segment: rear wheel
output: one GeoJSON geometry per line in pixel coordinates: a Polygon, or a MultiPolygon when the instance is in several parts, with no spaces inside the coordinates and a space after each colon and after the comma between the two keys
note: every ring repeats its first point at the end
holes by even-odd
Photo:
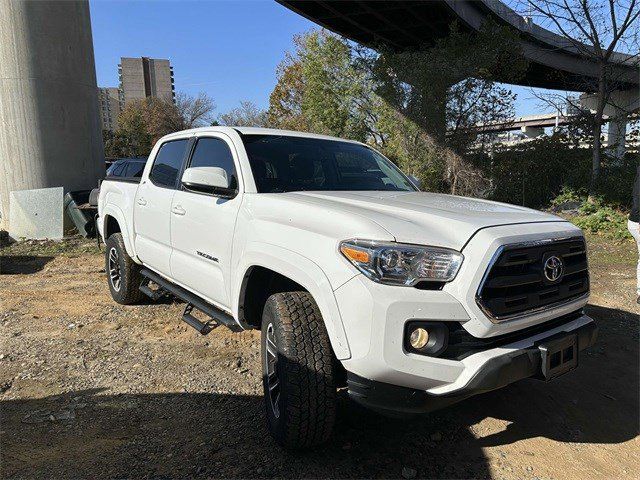
{"type": "Polygon", "coordinates": [[[334,424],[337,398],[333,355],[329,339],[317,305],[308,292],[285,292],[272,295],[266,302],[262,320],[262,347],[263,381],[267,419],[270,432],[278,443],[286,448],[296,449],[314,446],[324,442],[329,438],[334,424]]]}
{"type": "Polygon", "coordinates": [[[105,256],[105,268],[108,278],[108,283],[112,298],[118,303],[125,305],[134,304],[140,302],[144,295],[139,289],[142,279],[140,272],[140,268],[127,253],[124,245],[124,241],[121,233],[114,233],[105,242],[106,249],[105,256]]]}

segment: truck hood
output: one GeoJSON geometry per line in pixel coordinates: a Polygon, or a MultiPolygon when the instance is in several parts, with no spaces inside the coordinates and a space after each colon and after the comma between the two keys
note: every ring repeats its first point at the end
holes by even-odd
{"type": "Polygon", "coordinates": [[[486,227],[512,224],[543,222],[563,222],[564,220],[556,216],[527,208],[496,202],[450,195],[421,192],[383,192],[371,191],[315,192],[294,192],[280,194],[302,203],[311,203],[326,209],[337,209],[367,218],[382,227],[399,242],[440,246],[461,250],[474,233],[486,227]]]}

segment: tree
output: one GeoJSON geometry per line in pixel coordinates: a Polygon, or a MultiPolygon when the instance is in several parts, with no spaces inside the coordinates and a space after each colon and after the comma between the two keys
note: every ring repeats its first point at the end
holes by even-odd
{"type": "Polygon", "coordinates": [[[502,27],[490,22],[485,22],[477,33],[465,33],[460,31],[456,22],[451,25],[449,35],[436,41],[434,45],[412,50],[397,52],[384,47],[379,48],[381,54],[370,58],[371,70],[378,84],[377,92],[396,109],[400,111],[424,128],[426,132],[444,144],[446,131],[470,126],[470,122],[501,120],[511,112],[510,106],[514,98],[510,91],[496,85],[496,79],[517,81],[526,71],[527,63],[520,53],[520,43],[515,33],[507,27],[502,27]],[[504,102],[495,102],[504,95],[504,102]]]}
{"type": "MultiPolygon", "coordinates": [[[[288,52],[287,51],[285,59],[279,65],[276,72],[278,80],[269,98],[269,107],[267,113],[269,124],[277,128],[301,131],[310,131],[309,124],[302,110],[303,97],[305,93],[305,81],[303,76],[302,61],[288,52]]],[[[294,36],[294,44],[299,43],[299,38],[294,36]]]]}
{"type": "Polygon", "coordinates": [[[428,46],[413,50],[399,52],[380,47],[380,55],[370,55],[368,62],[377,86],[376,91],[392,109],[401,114],[402,122],[408,122],[418,127],[419,135],[415,136],[430,155],[430,163],[437,165],[436,170],[442,172],[442,181],[453,194],[485,195],[491,187],[479,170],[464,159],[476,139],[478,123],[504,122],[513,118],[515,94],[496,83],[496,78],[517,80],[525,73],[528,64],[520,53],[520,45],[516,34],[509,29],[487,21],[477,33],[462,33],[455,23],[451,25],[449,35],[428,46]]]}
{"type": "Polygon", "coordinates": [[[278,68],[278,81],[270,97],[269,118],[271,124],[280,128],[286,128],[339,136],[365,141],[367,136],[375,133],[369,130],[370,123],[366,118],[373,98],[371,85],[364,72],[356,67],[349,44],[340,38],[324,31],[313,30],[304,35],[294,37],[295,52],[286,54],[285,59],[278,68]]]}
{"type": "Polygon", "coordinates": [[[515,113],[514,103],[517,96],[509,89],[499,85],[492,81],[474,78],[467,78],[448,88],[446,106],[447,144],[462,155],[466,154],[473,145],[479,146],[480,151],[484,151],[487,143],[492,136],[481,132],[477,127],[482,124],[503,123],[508,124],[514,119],[515,113]]]}
{"type": "Polygon", "coordinates": [[[462,57],[468,66],[463,69],[450,66],[457,63],[462,52],[471,49],[479,39],[460,33],[451,45],[440,45],[438,49],[400,54],[381,49],[382,53],[354,45],[326,31],[311,31],[294,39],[295,50],[287,55],[278,69],[278,81],[270,97],[269,118],[271,124],[278,127],[322,133],[359,140],[375,146],[407,172],[419,178],[427,189],[467,194],[482,194],[488,187],[477,170],[461,157],[476,136],[462,128],[490,118],[501,119],[513,113],[513,95],[486,78],[490,69],[507,68],[517,74],[520,61],[510,43],[501,41],[507,51],[499,48],[493,31],[485,34],[493,39],[481,54],[468,52],[462,57]],[[458,143],[448,140],[445,133],[447,123],[453,128],[458,143]],[[465,137],[464,148],[456,149],[465,137]],[[443,72],[443,69],[455,70],[456,74],[443,72]],[[466,79],[473,73],[478,80],[466,79]],[[449,80],[441,81],[442,74],[449,80]],[[484,62],[475,64],[480,57],[484,62]]]}
{"type": "Polygon", "coordinates": [[[181,130],[207,125],[211,118],[214,108],[214,102],[206,94],[202,93],[195,98],[184,94],[177,94],[175,103],[161,98],[150,97],[128,103],[121,112],[118,118],[118,128],[113,134],[103,135],[106,155],[113,158],[122,157],[143,157],[149,154],[153,146],[162,136],[181,130]]]}
{"type": "Polygon", "coordinates": [[[615,63],[626,63],[638,66],[640,62],[638,54],[638,19],[640,15],[640,0],[601,0],[597,1],[583,0],[576,1],[562,0],[523,0],[523,9],[544,26],[550,27],[566,41],[568,47],[594,62],[598,68],[598,75],[595,82],[585,84],[584,91],[596,93],[595,110],[592,119],[592,139],[593,143],[592,166],[592,190],[599,180],[602,156],[601,139],[605,108],[610,102],[612,93],[620,88],[621,80],[615,68],[615,63]],[[622,58],[615,52],[619,49],[633,54],[622,58]]]}
{"type": "Polygon", "coordinates": [[[234,126],[259,127],[267,127],[269,123],[267,111],[260,109],[252,101],[240,101],[240,106],[233,109],[219,116],[217,123],[221,125],[234,126]]]}
{"type": "Polygon", "coordinates": [[[128,104],[120,113],[118,117],[118,127],[113,136],[105,141],[105,154],[110,157],[114,158],[123,157],[142,157],[148,155],[153,145],[153,136],[148,127],[147,118],[145,109],[146,105],[144,101],[136,101],[128,104]]]}
{"type": "Polygon", "coordinates": [[[215,102],[206,93],[201,92],[195,97],[189,96],[183,93],[177,93],[175,100],[175,107],[177,115],[180,120],[181,129],[187,129],[205,126],[210,124],[213,119],[213,113],[215,110],[215,102]]]}

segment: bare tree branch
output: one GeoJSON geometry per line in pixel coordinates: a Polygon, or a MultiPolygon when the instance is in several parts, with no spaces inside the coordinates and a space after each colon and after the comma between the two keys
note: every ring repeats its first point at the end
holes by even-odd
{"type": "MultiPolygon", "coordinates": [[[[561,0],[526,0],[527,6],[538,13],[558,33],[571,45],[597,65],[597,74],[596,81],[585,81],[583,92],[596,92],[596,101],[592,113],[580,115],[582,121],[586,119],[591,123],[593,148],[592,186],[596,183],[600,174],[602,125],[606,122],[604,109],[613,107],[611,101],[613,92],[621,89],[622,77],[625,73],[621,66],[626,65],[638,65],[640,61],[637,33],[633,28],[640,17],[640,9],[637,0],[631,0],[626,6],[615,0],[592,2],[588,0],[561,0]],[[622,44],[632,55],[620,58],[615,53],[622,44]]],[[[553,98],[552,103],[558,103],[558,98],[553,98]]]]}

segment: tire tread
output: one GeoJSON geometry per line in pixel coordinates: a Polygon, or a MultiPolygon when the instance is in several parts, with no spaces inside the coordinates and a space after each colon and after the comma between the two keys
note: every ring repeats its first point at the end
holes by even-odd
{"type": "Polygon", "coordinates": [[[276,435],[276,440],[284,446],[290,448],[306,448],[323,443],[330,437],[335,422],[336,404],[335,360],[325,326],[316,302],[308,292],[302,291],[276,293],[267,302],[277,318],[280,332],[282,356],[284,360],[284,367],[281,371],[284,377],[283,402],[284,425],[276,435]]]}
{"type": "Polygon", "coordinates": [[[141,268],[127,253],[122,233],[118,232],[111,235],[105,243],[106,250],[105,255],[105,268],[107,275],[107,280],[112,297],[117,303],[124,305],[130,305],[140,303],[145,296],[139,289],[142,280],[142,276],[140,272],[141,268]],[[119,258],[122,260],[121,265],[121,286],[120,291],[115,291],[112,287],[109,277],[108,262],[109,251],[114,246],[118,251],[119,258]]]}

